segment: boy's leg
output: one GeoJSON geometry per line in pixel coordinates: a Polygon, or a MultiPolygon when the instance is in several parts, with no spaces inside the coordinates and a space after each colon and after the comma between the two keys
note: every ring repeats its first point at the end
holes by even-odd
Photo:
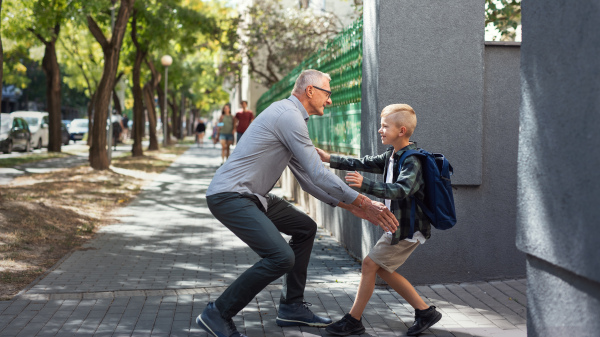
{"type": "MultiPolygon", "coordinates": [[[[399,274],[395,272],[405,261],[419,244],[418,242],[413,243],[403,240],[397,244],[388,248],[382,247],[381,251],[385,251],[389,254],[374,254],[373,258],[378,260],[381,267],[378,272],[381,277],[412,306],[415,308],[415,320],[413,324],[407,331],[407,336],[416,336],[435,324],[441,319],[442,315],[438,312],[434,306],[428,306],[418,294],[413,286],[403,277],[399,274]]],[[[369,255],[371,256],[373,251],[375,251],[381,240],[376,246],[369,255]]]]}
{"type": "Polygon", "coordinates": [[[361,278],[353,305],[349,313],[345,315],[342,319],[326,327],[326,331],[333,335],[344,336],[360,334],[364,333],[365,329],[361,321],[362,314],[369,300],[373,293],[375,285],[375,280],[377,272],[380,268],[372,259],[367,256],[363,261],[361,272],[361,278]]]}
{"type": "Polygon", "coordinates": [[[381,269],[372,259],[367,256],[362,262],[361,277],[357,292],[356,298],[350,311],[350,315],[357,320],[360,320],[366,306],[372,295],[374,290],[377,272],[381,269]]]}
{"type": "Polygon", "coordinates": [[[408,280],[396,272],[391,273],[381,268],[376,273],[390,286],[410,304],[414,309],[424,310],[429,308],[408,280]]]}

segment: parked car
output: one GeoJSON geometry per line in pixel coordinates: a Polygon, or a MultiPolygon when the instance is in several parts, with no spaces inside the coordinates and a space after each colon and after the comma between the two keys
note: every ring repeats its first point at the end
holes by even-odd
{"type": "Polygon", "coordinates": [[[37,149],[48,146],[49,138],[49,118],[47,112],[29,111],[15,111],[10,114],[14,116],[20,117],[26,120],[29,125],[29,129],[31,132],[31,136],[32,146],[37,149]]]}
{"type": "Polygon", "coordinates": [[[68,127],[66,123],[62,122],[61,125],[61,136],[62,144],[64,145],[68,145],[70,142],[70,134],[68,130],[68,127]]]}
{"type": "Polygon", "coordinates": [[[70,139],[74,141],[75,142],[78,140],[82,140],[85,134],[88,133],[89,129],[89,123],[88,119],[73,119],[71,122],[69,129],[70,137],[70,139]]]}
{"type": "Polygon", "coordinates": [[[70,126],[71,120],[61,120],[62,123],[64,123],[67,129],[68,130],[70,126]]]}
{"type": "Polygon", "coordinates": [[[13,114],[3,113],[0,116],[0,150],[5,153],[10,153],[14,150],[21,150],[28,153],[31,149],[31,133],[26,120],[22,118],[11,115],[13,114]]]}

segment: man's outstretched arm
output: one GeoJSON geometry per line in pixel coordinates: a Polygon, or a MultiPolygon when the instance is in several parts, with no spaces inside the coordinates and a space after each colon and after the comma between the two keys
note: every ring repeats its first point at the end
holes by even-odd
{"type": "Polygon", "coordinates": [[[350,211],[356,216],[366,220],[380,227],[385,231],[395,232],[399,224],[398,221],[391,211],[381,202],[373,201],[367,197],[359,193],[359,196],[350,204],[346,204],[340,201],[337,206],[350,211]]]}

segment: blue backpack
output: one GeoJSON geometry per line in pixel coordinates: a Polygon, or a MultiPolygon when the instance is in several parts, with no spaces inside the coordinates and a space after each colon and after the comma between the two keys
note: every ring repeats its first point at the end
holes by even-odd
{"type": "Polygon", "coordinates": [[[400,166],[400,170],[406,157],[413,155],[419,157],[422,165],[423,178],[425,183],[424,200],[422,201],[415,197],[411,197],[412,201],[410,223],[410,237],[412,237],[414,230],[414,224],[417,204],[429,219],[431,223],[436,229],[443,230],[452,228],[456,223],[456,215],[453,194],[450,177],[453,173],[453,168],[445,157],[441,154],[435,153],[431,153],[423,149],[405,151],[399,160],[400,166]]]}

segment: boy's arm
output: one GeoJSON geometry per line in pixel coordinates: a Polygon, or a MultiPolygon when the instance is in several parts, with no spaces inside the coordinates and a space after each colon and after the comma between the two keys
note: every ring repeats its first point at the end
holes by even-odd
{"type": "Polygon", "coordinates": [[[394,215],[389,211],[385,205],[380,202],[374,201],[363,195],[359,195],[352,203],[345,203],[337,200],[313,183],[310,178],[295,157],[292,157],[288,166],[301,186],[303,190],[314,196],[318,199],[334,207],[336,206],[341,207],[350,211],[356,216],[371,222],[373,224],[380,227],[385,231],[390,231],[394,232],[399,224],[394,215]]]}
{"type": "Polygon", "coordinates": [[[383,173],[383,169],[385,165],[385,153],[377,156],[366,156],[361,159],[330,154],[318,148],[316,148],[318,154],[323,162],[329,162],[331,168],[343,170],[360,171],[375,173],[383,173]]]}
{"type": "Polygon", "coordinates": [[[393,183],[376,182],[364,177],[361,186],[358,190],[365,193],[384,199],[403,199],[413,195],[421,188],[422,175],[421,164],[418,158],[414,156],[408,156],[405,160],[397,180],[393,183]]]}

